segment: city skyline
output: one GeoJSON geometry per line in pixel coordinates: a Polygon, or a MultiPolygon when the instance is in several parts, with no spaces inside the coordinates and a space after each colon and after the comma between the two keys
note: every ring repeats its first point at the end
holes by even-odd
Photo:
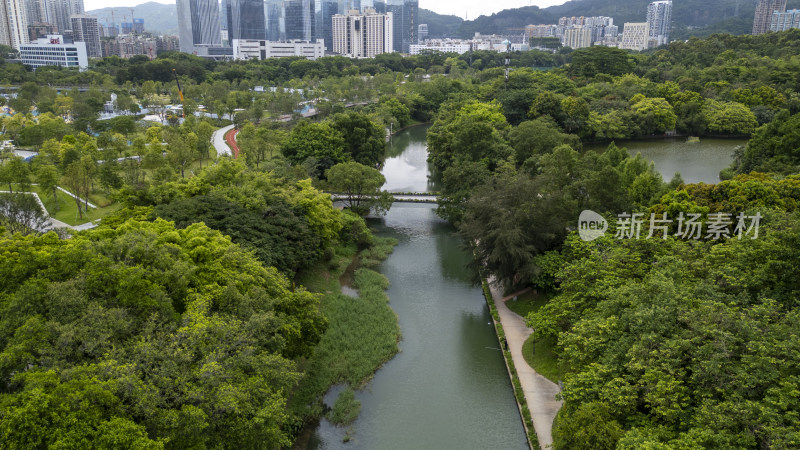
{"type": "MultiPolygon", "coordinates": [[[[439,14],[454,15],[472,20],[482,15],[490,15],[503,10],[533,5],[543,8],[566,3],[566,0],[500,0],[492,2],[487,2],[479,0],[468,0],[464,1],[454,0],[420,0],[419,8],[430,10],[439,14]]],[[[150,2],[165,4],[175,4],[175,0],[115,0],[111,1],[97,0],[85,0],[86,11],[89,11],[109,7],[131,7],[150,2]]],[[[368,2],[364,1],[366,7],[368,2]]]]}

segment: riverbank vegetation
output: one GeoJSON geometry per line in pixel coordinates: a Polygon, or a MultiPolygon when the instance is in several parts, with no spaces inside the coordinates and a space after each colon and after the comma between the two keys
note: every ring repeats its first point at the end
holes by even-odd
{"type": "MultiPolygon", "coordinates": [[[[430,161],[441,171],[443,184],[439,214],[456,224],[475,254],[476,264],[504,282],[510,291],[528,286],[553,297],[543,306],[527,314],[538,347],[530,363],[563,384],[563,405],[553,430],[554,448],[751,448],[796,447],[799,405],[794,399],[800,369],[794,357],[800,286],[797,282],[800,185],[794,124],[800,105],[788,68],[797,57],[797,33],[778,33],[763,37],[718,37],[673,44],[652,54],[634,56],[611,49],[576,50],[565,73],[514,70],[507,81],[499,78],[478,87],[468,86],[444,102],[429,132],[430,161]],[[605,151],[583,151],[582,142],[663,134],[668,131],[694,135],[753,135],[718,185],[686,184],[678,175],[666,181],[640,156],[630,156],[623,146],[610,143],[605,151]],[[730,231],[720,239],[689,239],[672,224],[663,237],[647,238],[650,213],[675,219],[681,214],[698,214],[705,228],[716,214],[730,214],[730,231]],[[583,209],[597,211],[609,221],[609,234],[592,242],[581,241],[574,225],[583,209]],[[632,239],[614,238],[618,213],[643,213],[643,234],[632,239]],[[735,233],[736,219],[761,217],[759,237],[735,233]],[[708,47],[724,45],[726,52],[710,52],[708,47]]],[[[533,352],[533,340],[525,348],[533,352]]]]}
{"type": "Polygon", "coordinates": [[[28,164],[5,149],[0,154],[0,184],[11,187],[37,185],[48,212],[79,216],[76,223],[96,218],[86,200],[108,209],[99,228],[61,240],[55,233],[22,237],[0,229],[0,429],[12,447],[126,446],[148,448],[288,446],[304,424],[323,415],[321,396],[336,382],[358,389],[397,351],[398,323],[386,301],[386,279],[373,270],[395,243],[373,238],[359,211],[339,211],[321,188],[354,185],[350,173],[374,175],[384,159],[384,132],[418,122],[433,122],[429,134],[430,160],[442,177],[439,210],[475,248],[476,264],[511,286],[532,287],[552,299],[527,316],[542,344],[557,360],[557,371],[544,368],[553,358],[533,362],[564,382],[564,405],[554,432],[556,448],[720,447],[798,447],[796,330],[800,184],[797,130],[800,96],[797,90],[800,30],[756,36],[714,36],[637,54],[604,47],[554,54],[543,52],[512,53],[508,80],[500,53],[387,55],[357,61],[339,57],[218,63],[179,53],[164,53],[154,60],[103,58],[85,72],[45,67],[34,72],[0,60],[3,101],[17,113],[3,118],[4,139],[39,154],[28,164]],[[574,223],[582,209],[593,209],[611,221],[622,212],[685,214],[762,214],[760,238],[712,241],[599,239],[589,244],[576,238],[574,223]],[[623,139],[671,135],[752,137],[718,185],[686,184],[677,176],[665,181],[645,159],[625,152],[623,139]],[[209,143],[215,128],[232,122],[240,131],[240,159],[217,157],[209,143]],[[362,266],[352,272],[358,298],[340,294],[337,282],[355,257],[362,266]],[[185,120],[166,106],[179,100],[171,68],[182,78],[185,120]],[[99,120],[106,101],[123,115],[99,120]],[[602,151],[583,151],[588,141],[608,146],[602,151]],[[80,198],[64,198],[55,187],[62,185],[80,198]]]}

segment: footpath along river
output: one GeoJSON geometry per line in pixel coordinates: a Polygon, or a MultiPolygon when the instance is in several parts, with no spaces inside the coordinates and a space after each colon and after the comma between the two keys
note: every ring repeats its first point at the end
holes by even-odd
{"type": "MultiPolygon", "coordinates": [[[[400,353],[379,370],[364,391],[355,393],[362,405],[360,416],[351,427],[351,441],[342,443],[347,428],[336,427],[323,420],[311,440],[310,449],[456,449],[475,448],[526,449],[527,444],[519,414],[486,303],[479,286],[474,285],[475,273],[467,268],[468,256],[451,226],[436,216],[435,205],[396,203],[385,217],[370,219],[370,225],[382,236],[390,236],[399,240],[399,245],[379,269],[392,283],[388,291],[391,306],[397,314],[403,338],[400,344],[400,353]]],[[[436,190],[435,183],[429,180],[425,139],[427,126],[409,128],[393,137],[384,169],[387,182],[384,189],[396,192],[425,192],[436,190]]],[[[335,388],[325,399],[330,406],[340,391],[335,388]]]]}

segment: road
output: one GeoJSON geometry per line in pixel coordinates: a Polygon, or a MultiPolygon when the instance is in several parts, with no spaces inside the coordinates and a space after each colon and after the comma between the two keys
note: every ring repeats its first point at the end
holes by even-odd
{"type": "Polygon", "coordinates": [[[229,125],[229,126],[221,128],[214,132],[212,136],[212,143],[216,151],[218,156],[233,156],[233,153],[231,149],[225,141],[225,136],[228,132],[234,128],[234,125],[229,125]]]}
{"type": "Polygon", "coordinates": [[[552,426],[555,417],[561,407],[562,403],[554,398],[559,391],[558,386],[533,370],[524,359],[522,351],[523,344],[532,333],[532,329],[526,326],[524,319],[509,309],[506,305],[502,293],[502,288],[490,279],[490,288],[506,337],[507,342],[524,392],[541,448],[546,448],[552,444],[552,426]]]}

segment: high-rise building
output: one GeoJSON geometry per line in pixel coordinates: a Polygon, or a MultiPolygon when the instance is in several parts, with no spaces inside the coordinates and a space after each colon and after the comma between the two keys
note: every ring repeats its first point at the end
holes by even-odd
{"type": "Polygon", "coordinates": [[[264,39],[266,35],[265,14],[263,0],[227,0],[227,22],[228,40],[231,42],[236,39],[247,40],[253,40],[264,39]]]}
{"type": "Polygon", "coordinates": [[[283,15],[285,35],[284,40],[298,40],[311,41],[315,33],[315,22],[314,18],[315,4],[315,0],[285,0],[283,3],[283,15]]]}
{"type": "Polygon", "coordinates": [[[49,23],[49,22],[46,0],[25,0],[27,20],[29,24],[36,23],[49,23]]]}
{"type": "Polygon", "coordinates": [[[70,30],[72,26],[70,16],[77,14],[82,14],[85,12],[83,0],[47,0],[46,8],[48,16],[48,21],[55,24],[59,28],[59,33],[63,35],[65,31],[70,30]]]}
{"type": "Polygon", "coordinates": [[[588,26],[578,26],[565,29],[562,41],[562,44],[566,47],[577,49],[589,47],[592,45],[593,28],[588,26]]]}
{"type": "Polygon", "coordinates": [[[428,25],[426,24],[420,24],[418,27],[417,43],[421,44],[422,43],[427,39],[429,33],[428,30],[428,25]]]}
{"type": "Polygon", "coordinates": [[[649,45],[649,24],[646,22],[642,23],[625,23],[621,40],[619,44],[619,48],[623,49],[641,51],[647,49],[649,45]]]}
{"type": "Polygon", "coordinates": [[[285,40],[285,29],[283,29],[283,9],[282,0],[265,0],[265,10],[266,40],[273,41],[278,41],[285,40]]]}
{"type": "Polygon", "coordinates": [[[23,0],[0,0],[0,44],[7,45],[19,50],[21,44],[29,42],[27,12],[23,0]]]}
{"type": "Polygon", "coordinates": [[[656,1],[649,4],[647,14],[647,22],[649,26],[649,35],[656,45],[663,45],[669,43],[669,37],[671,22],[672,4],[672,0],[666,0],[662,1],[656,1]]]}
{"type": "Polygon", "coordinates": [[[382,14],[378,13],[372,8],[365,8],[363,15],[354,9],[349,11],[347,15],[336,14],[332,19],[333,29],[333,52],[355,58],[368,58],[384,53],[393,52],[393,14],[389,12],[382,14]]]}
{"type": "Polygon", "coordinates": [[[57,35],[57,28],[54,24],[46,23],[29,23],[28,28],[28,34],[29,42],[33,42],[48,35],[57,35]]]}
{"type": "Polygon", "coordinates": [[[221,46],[221,39],[219,15],[219,6],[217,0],[177,0],[177,8],[180,50],[187,53],[194,53],[197,47],[204,47],[221,46]]]}
{"type": "Polygon", "coordinates": [[[759,0],[756,7],[752,32],[753,35],[759,35],[770,31],[770,26],[774,12],[776,11],[781,12],[785,12],[787,1],[785,0],[759,0]]]}
{"type": "Polygon", "coordinates": [[[339,14],[339,0],[320,0],[316,2],[316,31],[317,39],[322,39],[326,48],[331,49],[333,44],[332,19],[334,15],[339,14]]]}
{"type": "Polygon", "coordinates": [[[73,42],[85,42],[88,57],[102,57],[102,50],[100,43],[99,26],[97,16],[82,14],[71,16],[71,27],[73,34],[73,42]]]}
{"type": "Polygon", "coordinates": [[[417,43],[418,39],[418,0],[386,0],[386,13],[391,12],[393,15],[393,38],[395,51],[405,53],[409,52],[410,45],[417,43]]]}
{"type": "Polygon", "coordinates": [[[800,28],[800,10],[795,9],[793,10],[789,10],[782,12],[775,11],[771,21],[770,30],[775,32],[788,30],[794,28],[800,28]]]}

